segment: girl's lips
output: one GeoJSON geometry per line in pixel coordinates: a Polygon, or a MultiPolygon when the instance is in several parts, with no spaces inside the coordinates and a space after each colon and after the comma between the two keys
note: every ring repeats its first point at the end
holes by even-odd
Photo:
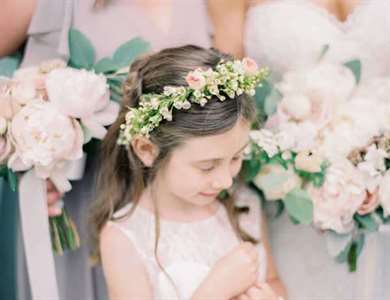
{"type": "Polygon", "coordinates": [[[219,194],[217,193],[199,193],[203,196],[210,197],[215,197],[219,194]]]}

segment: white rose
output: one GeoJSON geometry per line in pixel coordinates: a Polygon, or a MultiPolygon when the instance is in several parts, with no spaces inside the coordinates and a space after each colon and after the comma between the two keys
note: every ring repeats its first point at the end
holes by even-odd
{"type": "Polygon", "coordinates": [[[75,118],[80,118],[82,123],[90,132],[92,136],[102,140],[106,132],[105,126],[112,124],[115,120],[119,112],[119,105],[109,100],[109,90],[104,76],[95,74],[84,70],[78,70],[70,68],[54,69],[49,73],[46,81],[46,85],[49,101],[53,103],[62,113],[75,118]]]}
{"type": "Polygon", "coordinates": [[[81,128],[78,122],[68,117],[63,115],[53,106],[50,103],[42,101],[35,101],[28,104],[19,111],[12,120],[10,131],[15,148],[15,152],[10,158],[8,164],[14,171],[22,171],[34,167],[37,175],[42,178],[48,178],[52,170],[58,163],[68,160],[76,160],[82,157],[82,146],[83,136],[81,128]]]}
{"type": "Polygon", "coordinates": [[[276,200],[281,199],[288,193],[297,187],[301,187],[302,183],[301,179],[294,171],[290,166],[286,171],[281,165],[275,164],[269,164],[262,167],[259,173],[253,181],[258,188],[262,190],[267,200],[276,200]]]}

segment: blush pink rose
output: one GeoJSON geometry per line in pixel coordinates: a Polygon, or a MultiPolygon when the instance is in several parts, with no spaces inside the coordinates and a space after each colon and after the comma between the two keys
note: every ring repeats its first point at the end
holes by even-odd
{"type": "Polygon", "coordinates": [[[203,88],[206,84],[206,80],[201,71],[200,70],[196,70],[189,73],[188,74],[185,79],[186,79],[187,84],[192,88],[196,90],[199,90],[203,88]]]}
{"type": "Polygon", "coordinates": [[[242,60],[244,71],[245,73],[249,75],[255,75],[258,70],[258,66],[256,62],[253,59],[246,57],[242,60]]]}

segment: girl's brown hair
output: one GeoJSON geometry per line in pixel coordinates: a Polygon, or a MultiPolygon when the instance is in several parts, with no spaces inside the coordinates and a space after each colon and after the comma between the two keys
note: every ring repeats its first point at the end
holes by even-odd
{"type": "MultiPolygon", "coordinates": [[[[141,95],[149,93],[162,93],[164,86],[186,86],[185,76],[196,68],[208,69],[213,68],[222,60],[229,60],[233,58],[213,49],[206,49],[191,45],[176,48],[165,49],[155,54],[138,59],[131,66],[128,78],[123,86],[124,98],[119,115],[115,123],[110,127],[101,147],[101,165],[97,185],[97,199],[92,206],[90,222],[92,226],[92,238],[98,259],[99,257],[99,234],[106,222],[113,218],[113,213],[133,200],[135,209],[138,200],[145,187],[153,180],[157,172],[168,159],[174,148],[182,144],[188,138],[219,134],[225,132],[233,127],[241,117],[249,123],[255,119],[255,109],[253,99],[245,94],[222,102],[212,98],[203,108],[194,103],[189,110],[174,110],[172,122],[164,121],[151,133],[150,139],[159,148],[159,154],[151,168],[146,168],[131,149],[117,144],[120,124],[124,123],[128,107],[137,107],[141,95]]],[[[243,209],[237,209],[234,203],[234,196],[220,201],[225,205],[231,222],[236,233],[243,241],[257,242],[241,229],[238,222],[238,216],[243,209]]],[[[157,252],[159,229],[157,212],[155,252],[157,252]]]]}

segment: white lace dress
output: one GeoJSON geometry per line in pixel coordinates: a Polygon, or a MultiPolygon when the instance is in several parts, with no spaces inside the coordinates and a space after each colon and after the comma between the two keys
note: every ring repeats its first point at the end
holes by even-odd
{"type": "MultiPolygon", "coordinates": [[[[155,219],[153,213],[142,207],[138,206],[130,217],[120,221],[112,221],[108,224],[116,227],[126,235],[134,246],[146,267],[152,284],[155,299],[190,299],[196,289],[219,258],[223,256],[239,243],[238,239],[232,229],[224,206],[221,204],[215,215],[201,221],[185,223],[160,219],[160,234],[158,255],[162,265],[173,281],[177,289],[178,296],[174,286],[158,265],[154,255],[155,233],[155,219]]],[[[251,209],[248,214],[241,215],[239,222],[243,229],[257,239],[261,240],[261,211],[259,199],[255,194],[247,189],[241,189],[236,200],[238,206],[247,206],[251,209]]],[[[264,281],[266,272],[266,257],[263,245],[259,243],[257,247],[260,255],[259,266],[259,279],[264,281]]],[[[113,217],[118,217],[129,212],[133,204],[130,203],[116,213],[113,217]]]]}
{"type": "MultiPolygon", "coordinates": [[[[340,62],[360,57],[362,64],[362,80],[376,76],[390,76],[390,0],[362,0],[345,22],[340,22],[324,9],[307,0],[272,0],[260,5],[254,6],[249,9],[246,26],[245,46],[248,56],[255,58],[260,64],[268,65],[275,74],[276,79],[288,70],[304,67],[316,62],[325,44],[330,46],[325,58],[331,61],[340,62]]],[[[328,253],[324,236],[307,226],[293,225],[285,213],[279,218],[269,222],[269,235],[273,254],[278,270],[292,300],[353,299],[390,299],[390,289],[387,285],[390,275],[390,235],[385,233],[368,234],[363,252],[359,259],[357,273],[349,273],[345,265],[336,263],[328,253]]]]}

